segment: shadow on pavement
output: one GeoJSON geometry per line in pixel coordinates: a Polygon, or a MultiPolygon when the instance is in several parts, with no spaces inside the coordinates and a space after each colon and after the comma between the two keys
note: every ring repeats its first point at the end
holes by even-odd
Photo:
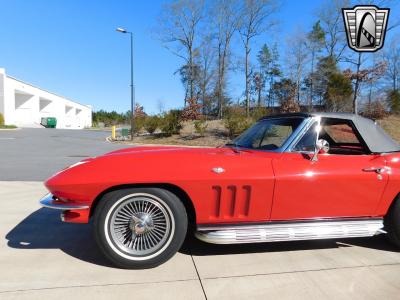
{"type": "Polygon", "coordinates": [[[334,248],[355,246],[390,252],[400,252],[394,245],[390,244],[385,235],[381,234],[373,237],[358,238],[319,240],[297,241],[263,243],[223,245],[211,244],[203,242],[193,237],[188,237],[181,249],[180,252],[184,254],[199,256],[237,254],[271,252],[282,252],[308,250],[330,249],[334,248]]]}
{"type": "Polygon", "coordinates": [[[63,223],[60,219],[60,212],[45,208],[41,208],[28,216],[10,231],[6,236],[9,247],[20,249],[59,249],[68,254],[81,260],[103,266],[112,267],[106,258],[104,258],[97,246],[92,233],[92,224],[79,224],[63,223]]]}
{"type": "MultiPolygon", "coordinates": [[[[74,224],[61,222],[58,212],[50,209],[42,208],[27,216],[5,236],[8,241],[8,246],[17,249],[60,249],[65,253],[81,260],[91,263],[108,267],[113,267],[101,253],[96,244],[92,232],[92,224],[74,224]]],[[[247,244],[229,245],[219,245],[204,243],[191,236],[187,238],[180,251],[182,254],[199,256],[233,254],[257,253],[266,252],[283,252],[292,251],[325,249],[356,246],[391,252],[400,252],[387,241],[385,235],[380,235],[369,238],[358,238],[334,240],[325,240],[303,241],[247,244]]]]}

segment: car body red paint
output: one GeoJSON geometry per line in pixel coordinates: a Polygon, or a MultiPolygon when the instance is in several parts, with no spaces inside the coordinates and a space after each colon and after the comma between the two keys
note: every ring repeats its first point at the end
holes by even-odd
{"type": "Polygon", "coordinates": [[[385,215],[391,203],[400,190],[400,154],[358,155],[342,155],[320,154],[318,162],[313,162],[297,153],[281,153],[252,150],[235,151],[231,148],[138,147],[116,151],[97,157],[77,166],[63,170],[46,181],[45,185],[52,194],[58,198],[67,199],[70,203],[90,205],[87,210],[69,211],[64,221],[84,223],[88,221],[90,212],[94,203],[103,192],[118,186],[135,185],[161,185],[165,184],[177,187],[186,193],[192,203],[195,210],[197,224],[264,222],[268,221],[352,217],[377,217],[385,215]],[[363,167],[386,166],[387,171],[382,174],[382,180],[377,180],[375,173],[362,172],[363,167]],[[215,173],[212,169],[218,167],[223,168],[225,172],[215,173]]]}

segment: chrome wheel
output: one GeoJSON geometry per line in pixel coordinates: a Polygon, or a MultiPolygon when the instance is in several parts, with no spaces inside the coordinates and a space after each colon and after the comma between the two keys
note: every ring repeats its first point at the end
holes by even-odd
{"type": "Polygon", "coordinates": [[[115,203],[107,215],[105,225],[106,237],[112,248],[120,255],[130,259],[136,260],[148,259],[162,252],[170,244],[174,230],[174,222],[171,211],[164,201],[154,195],[146,194],[133,194],[124,197],[115,203]]]}

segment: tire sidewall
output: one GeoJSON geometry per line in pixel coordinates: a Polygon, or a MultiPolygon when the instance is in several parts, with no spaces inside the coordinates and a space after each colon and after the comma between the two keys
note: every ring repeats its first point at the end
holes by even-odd
{"type": "Polygon", "coordinates": [[[117,190],[104,194],[94,212],[94,235],[97,243],[100,249],[107,258],[115,265],[121,268],[139,269],[156,267],[171,258],[180,248],[185,238],[187,230],[187,215],[184,206],[178,197],[174,194],[166,190],[158,188],[129,188],[127,189],[117,190]],[[154,199],[159,198],[163,201],[162,205],[167,207],[168,212],[171,214],[171,220],[174,224],[171,233],[172,237],[167,246],[159,254],[148,259],[129,259],[122,256],[115,251],[108,240],[105,230],[110,230],[106,221],[110,211],[117,202],[122,198],[133,194],[148,194],[154,196],[154,199]]]}

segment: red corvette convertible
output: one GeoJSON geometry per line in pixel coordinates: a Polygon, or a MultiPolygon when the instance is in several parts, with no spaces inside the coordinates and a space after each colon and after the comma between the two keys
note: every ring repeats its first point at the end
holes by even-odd
{"type": "Polygon", "coordinates": [[[392,242],[400,247],[400,146],[387,136],[379,126],[371,120],[351,114],[325,113],[297,113],[265,117],[233,141],[220,148],[140,147],[119,150],[94,158],[84,160],[65,169],[47,180],[45,184],[50,193],[41,200],[42,206],[62,210],[61,217],[64,222],[86,223],[93,217],[95,238],[101,250],[115,265],[125,268],[144,268],[155,267],[172,257],[180,249],[189,228],[194,227],[197,238],[206,242],[219,244],[268,242],[371,236],[385,232],[392,242]]]}

